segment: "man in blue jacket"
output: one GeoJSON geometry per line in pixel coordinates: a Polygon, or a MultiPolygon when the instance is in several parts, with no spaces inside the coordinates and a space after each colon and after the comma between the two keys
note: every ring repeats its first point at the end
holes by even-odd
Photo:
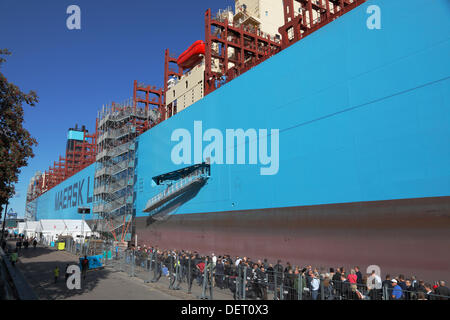
{"type": "Polygon", "coordinates": [[[393,288],[392,295],[393,300],[398,300],[402,299],[403,293],[403,291],[400,285],[398,285],[398,283],[396,279],[393,279],[391,280],[393,288]]]}

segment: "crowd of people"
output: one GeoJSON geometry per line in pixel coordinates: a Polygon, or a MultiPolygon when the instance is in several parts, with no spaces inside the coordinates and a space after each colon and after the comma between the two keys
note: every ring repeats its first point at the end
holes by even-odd
{"type": "Polygon", "coordinates": [[[157,248],[144,246],[132,247],[127,248],[127,254],[133,254],[136,265],[154,270],[153,282],[158,281],[164,274],[171,279],[171,286],[178,287],[182,282],[186,283],[190,292],[194,281],[200,286],[204,285],[205,279],[208,286],[213,286],[222,290],[230,290],[234,298],[260,299],[264,300],[268,299],[268,293],[272,292],[274,299],[291,300],[303,299],[344,300],[446,300],[450,299],[450,291],[445,282],[441,281],[431,284],[418,279],[414,276],[408,277],[401,275],[394,277],[387,275],[383,281],[374,269],[368,274],[364,275],[358,265],[348,270],[344,267],[332,268],[326,270],[315,268],[309,265],[303,267],[291,265],[288,261],[284,265],[280,259],[274,264],[270,263],[265,259],[255,261],[248,257],[232,257],[228,255],[217,256],[213,253],[209,256],[202,256],[197,252],[173,250],[162,250],[157,248]]]}
{"type": "Polygon", "coordinates": [[[5,232],[5,235],[3,239],[2,238],[1,246],[4,252],[5,251],[7,250],[7,246],[6,239],[8,238],[16,240],[16,246],[14,252],[19,253],[20,252],[22,248],[27,249],[31,244],[35,249],[38,243],[36,237],[31,237],[29,238],[22,234],[11,233],[5,232]]]}
{"type": "MultiPolygon", "coordinates": [[[[383,281],[378,273],[373,269],[370,274],[363,274],[357,265],[349,270],[343,267],[333,268],[326,270],[308,265],[303,267],[278,260],[276,264],[269,263],[267,259],[253,261],[250,257],[233,257],[229,255],[222,255],[216,256],[213,252],[210,256],[200,255],[197,251],[174,250],[163,250],[156,247],[136,246],[131,245],[125,252],[128,259],[132,256],[136,265],[153,271],[154,276],[151,282],[157,282],[163,276],[169,276],[171,288],[179,288],[181,283],[186,283],[190,294],[194,282],[199,286],[215,287],[221,290],[229,290],[233,295],[234,299],[254,299],[267,300],[269,292],[274,299],[287,300],[307,299],[316,300],[416,300],[450,300],[450,290],[443,279],[432,284],[418,279],[414,276],[406,277],[401,274],[396,277],[387,274],[383,281]]],[[[13,266],[17,260],[17,256],[22,248],[27,249],[30,245],[37,246],[37,238],[27,238],[22,235],[10,234],[10,238],[16,239],[16,248],[10,254],[13,266]]],[[[6,236],[1,245],[5,252],[6,246],[6,236]]],[[[59,269],[55,268],[55,282],[59,275],[59,269]]],[[[83,276],[87,269],[83,264],[83,276]]],[[[119,252],[116,246],[116,256],[118,259],[119,252]]],[[[83,261],[87,261],[86,256],[83,261]]]]}

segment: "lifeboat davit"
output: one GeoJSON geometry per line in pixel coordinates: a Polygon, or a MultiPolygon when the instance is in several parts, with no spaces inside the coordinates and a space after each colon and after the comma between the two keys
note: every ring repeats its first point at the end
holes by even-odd
{"type": "Polygon", "coordinates": [[[191,68],[200,62],[201,62],[202,58],[205,54],[205,45],[204,41],[200,40],[199,40],[195,42],[177,58],[177,65],[184,69],[189,69],[191,68]]]}

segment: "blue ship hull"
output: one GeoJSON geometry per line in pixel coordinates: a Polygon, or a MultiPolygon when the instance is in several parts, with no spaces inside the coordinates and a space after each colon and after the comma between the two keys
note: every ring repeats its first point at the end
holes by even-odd
{"type": "MultiPolygon", "coordinates": [[[[379,265],[383,272],[402,273],[412,272],[424,277],[449,279],[450,259],[445,253],[450,249],[450,106],[448,95],[450,91],[450,5],[448,1],[404,0],[369,1],[249,71],[188,108],[138,137],[135,195],[136,227],[139,242],[167,248],[180,248],[221,254],[248,255],[253,258],[283,259],[294,263],[330,266],[353,264],[362,266],[379,265]],[[261,175],[261,158],[253,165],[248,154],[243,164],[211,164],[211,174],[206,184],[190,194],[177,198],[167,210],[167,220],[155,222],[143,211],[148,201],[163,190],[151,182],[153,177],[196,163],[195,121],[201,122],[202,133],[214,128],[225,135],[227,129],[279,130],[279,159],[276,174],[261,175]],[[190,162],[175,164],[172,155],[177,142],[170,139],[176,129],[186,129],[192,137],[190,162]],[[367,29],[367,7],[374,4],[381,8],[382,29],[367,29]],[[434,17],[425,24],[418,24],[424,17],[434,17]]],[[[41,211],[38,204],[38,218],[77,218],[72,208],[41,211]]],[[[237,155],[239,146],[227,149],[223,141],[223,159],[232,150],[237,155]]],[[[54,199],[59,186],[40,198],[54,199]]],[[[93,177],[93,169],[89,167],[78,175],[93,177]]],[[[68,186],[75,183],[79,177],[64,181],[68,186]]],[[[252,144],[249,139],[245,144],[248,153],[252,144]]],[[[202,152],[209,142],[203,142],[202,152]]],[[[256,145],[262,147],[258,138],[256,145]]]]}

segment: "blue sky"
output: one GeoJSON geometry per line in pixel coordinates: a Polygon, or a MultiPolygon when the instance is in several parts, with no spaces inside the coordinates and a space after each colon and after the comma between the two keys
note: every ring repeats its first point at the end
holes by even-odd
{"type": "Polygon", "coordinates": [[[29,161],[29,166],[21,169],[16,197],[10,200],[10,205],[20,216],[24,215],[26,191],[29,180],[37,170],[45,171],[60,155],[64,155],[67,130],[75,125],[86,125],[89,131],[94,131],[97,112],[103,104],[123,101],[131,97],[134,80],[161,87],[163,83],[164,51],[167,47],[178,55],[195,41],[204,38],[204,13],[208,7],[214,11],[234,4],[234,0],[157,1],[151,0],[108,1],[104,0],[72,1],[56,0],[0,0],[0,48],[8,48],[13,54],[3,66],[2,71],[10,81],[16,84],[24,91],[35,90],[41,100],[35,108],[25,106],[25,126],[38,141],[39,145],[33,149],[36,156],[29,161]],[[66,26],[67,7],[74,4],[81,8],[81,30],[68,30],[66,26]]]}

